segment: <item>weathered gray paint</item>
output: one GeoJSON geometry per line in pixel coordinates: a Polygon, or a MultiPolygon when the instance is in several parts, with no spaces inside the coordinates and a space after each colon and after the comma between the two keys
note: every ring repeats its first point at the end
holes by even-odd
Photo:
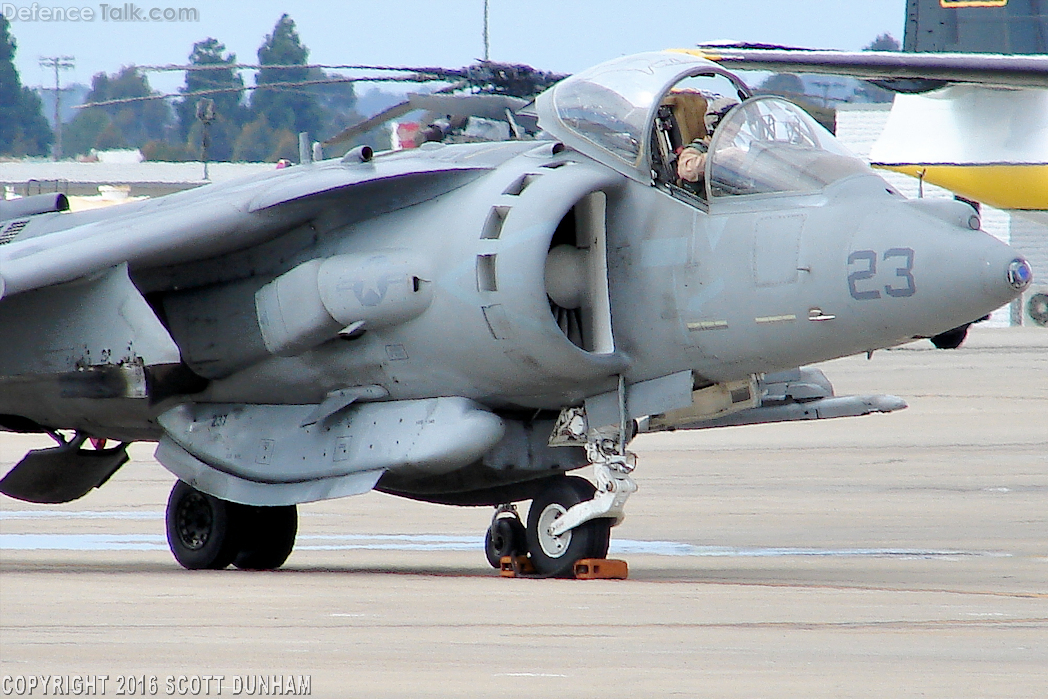
{"type": "Polygon", "coordinates": [[[106,366],[140,367],[180,363],[179,349],[128,277],[127,265],[122,263],[90,277],[21,294],[0,303],[0,326],[3,330],[3,349],[0,353],[0,376],[8,377],[59,374],[106,366]]]}

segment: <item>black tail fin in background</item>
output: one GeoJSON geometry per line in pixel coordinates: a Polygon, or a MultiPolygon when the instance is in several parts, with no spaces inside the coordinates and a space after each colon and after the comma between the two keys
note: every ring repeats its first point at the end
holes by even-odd
{"type": "Polygon", "coordinates": [[[904,44],[904,50],[908,52],[945,52],[1019,54],[1048,54],[1048,0],[908,0],[904,44]]]}

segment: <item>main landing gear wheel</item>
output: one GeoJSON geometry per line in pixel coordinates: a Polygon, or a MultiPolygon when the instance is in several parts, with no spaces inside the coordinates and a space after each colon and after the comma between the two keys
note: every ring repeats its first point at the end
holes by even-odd
{"type": "Polygon", "coordinates": [[[574,505],[593,498],[596,490],[592,483],[580,477],[568,476],[556,480],[533,500],[528,515],[527,534],[527,545],[532,564],[538,574],[548,577],[573,577],[575,561],[586,558],[606,558],[610,541],[611,519],[601,518],[590,520],[558,536],[553,535],[549,530],[554,521],[574,505]]]}
{"type": "Polygon", "coordinates": [[[178,481],[173,488],[168,499],[166,514],[166,529],[169,546],[176,560],[186,569],[222,569],[232,563],[239,549],[235,533],[236,505],[199,491],[182,481],[178,481]]]}
{"type": "Polygon", "coordinates": [[[240,535],[240,550],[233,562],[236,567],[243,570],[270,570],[280,567],[286,560],[293,549],[297,532],[297,509],[295,505],[269,507],[240,505],[238,514],[240,535]]]}
{"type": "Polygon", "coordinates": [[[514,513],[508,516],[502,516],[495,519],[487,531],[485,537],[485,554],[490,565],[496,569],[501,569],[501,557],[523,555],[527,550],[527,541],[525,527],[514,513]]]}
{"type": "Polygon", "coordinates": [[[166,529],[169,546],[177,561],[186,569],[224,569],[231,563],[242,569],[265,570],[277,568],[285,562],[293,548],[297,529],[297,510],[294,505],[271,507],[251,506],[229,502],[199,491],[182,481],[177,481],[169,496],[166,515],[166,529]]]}

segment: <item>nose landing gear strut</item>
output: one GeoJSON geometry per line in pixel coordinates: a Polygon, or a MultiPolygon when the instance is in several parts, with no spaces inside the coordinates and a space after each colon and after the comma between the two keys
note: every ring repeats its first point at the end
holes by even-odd
{"type": "Polygon", "coordinates": [[[595,562],[606,558],[610,541],[610,529],[624,519],[624,504],[637,487],[629,474],[635,466],[636,456],[625,450],[625,429],[611,435],[612,430],[586,430],[583,409],[573,408],[564,411],[550,443],[585,446],[589,460],[593,464],[597,485],[577,476],[566,476],[552,480],[548,486],[534,498],[529,509],[526,528],[521,522],[513,505],[503,505],[498,508],[486,538],[486,551],[490,563],[505,570],[503,563],[509,556],[513,572],[527,574],[520,562],[524,555],[537,577],[580,577],[577,563],[581,562],[585,577],[625,577],[625,563],[602,566],[607,574],[596,572],[602,568],[595,562]],[[519,535],[523,530],[525,549],[519,535]]]}

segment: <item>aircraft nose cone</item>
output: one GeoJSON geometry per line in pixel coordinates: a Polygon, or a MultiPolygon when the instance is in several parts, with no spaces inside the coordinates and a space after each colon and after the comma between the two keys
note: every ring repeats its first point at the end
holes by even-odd
{"type": "Polygon", "coordinates": [[[984,257],[984,264],[982,272],[983,285],[986,292],[997,299],[1002,304],[1009,302],[1023,292],[1033,281],[1033,272],[1029,263],[1012,248],[1003,245],[984,257]]]}

